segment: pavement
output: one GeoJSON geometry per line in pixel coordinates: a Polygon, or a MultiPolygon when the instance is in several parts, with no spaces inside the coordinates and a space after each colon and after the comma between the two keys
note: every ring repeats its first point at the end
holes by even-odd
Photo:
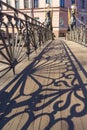
{"type": "Polygon", "coordinates": [[[4,79],[3,79],[1,84],[0,99],[0,129],[3,130],[87,130],[87,121],[86,123],[87,117],[87,59],[86,61],[87,53],[87,47],[84,46],[80,44],[69,41],[67,41],[64,39],[57,39],[55,40],[44,45],[45,46],[38,50],[37,49],[37,53],[33,53],[29,61],[26,60],[17,66],[16,71],[16,75],[12,77],[10,72],[4,79]]]}

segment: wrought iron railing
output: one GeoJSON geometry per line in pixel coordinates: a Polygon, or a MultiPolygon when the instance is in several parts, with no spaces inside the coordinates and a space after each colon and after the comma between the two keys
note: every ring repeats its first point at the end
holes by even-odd
{"type": "Polygon", "coordinates": [[[77,18],[77,22],[78,22],[80,26],[79,27],[77,26],[74,28],[69,30],[66,34],[67,40],[69,40],[82,44],[86,46],[87,44],[87,27],[83,22],[78,19],[77,18]]]}
{"type": "Polygon", "coordinates": [[[0,2],[0,77],[4,76],[6,73],[12,69],[14,74],[15,74],[15,66],[21,62],[27,56],[28,58],[32,51],[36,50],[42,44],[49,40],[52,40],[52,32],[49,30],[42,24],[38,21],[30,17],[26,14],[25,14],[14,8],[1,1],[0,2]],[[7,11],[3,11],[3,7],[9,8],[8,13],[5,12],[7,11]]]}
{"type": "Polygon", "coordinates": [[[87,28],[84,26],[80,26],[82,27],[79,27],[73,30],[68,31],[66,35],[67,39],[78,43],[82,44],[86,46],[87,44],[87,28]]]}

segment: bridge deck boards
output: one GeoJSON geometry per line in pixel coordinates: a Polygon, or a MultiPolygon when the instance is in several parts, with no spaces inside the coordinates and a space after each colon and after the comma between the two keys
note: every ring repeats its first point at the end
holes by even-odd
{"type": "Polygon", "coordinates": [[[10,76],[11,72],[2,80],[0,96],[0,129],[5,130],[86,130],[87,128],[87,122],[86,124],[87,116],[87,94],[86,89],[87,85],[86,80],[87,82],[87,74],[86,67],[87,61],[83,61],[84,57],[86,58],[87,52],[87,48],[83,47],[80,46],[82,45],[76,44],[76,47],[78,47],[78,51],[73,45],[75,44],[72,42],[67,42],[68,44],[60,40],[55,40],[46,47],[44,47],[42,52],[38,54],[36,58],[32,59],[33,55],[32,56],[30,61],[25,61],[16,67],[16,75],[13,79],[13,76],[10,76]],[[9,79],[8,80],[4,82],[5,78],[9,79]],[[85,55],[81,54],[85,51],[85,55]],[[82,59],[80,57],[81,55],[82,59]],[[6,78],[9,77],[11,78],[6,78]]]}

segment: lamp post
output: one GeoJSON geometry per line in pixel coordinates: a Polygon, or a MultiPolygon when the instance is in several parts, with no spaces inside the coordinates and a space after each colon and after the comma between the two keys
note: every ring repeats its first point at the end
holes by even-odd
{"type": "Polygon", "coordinates": [[[52,17],[53,13],[50,5],[49,3],[47,4],[46,5],[46,10],[45,23],[44,21],[45,26],[51,30],[52,32],[52,17]]]}

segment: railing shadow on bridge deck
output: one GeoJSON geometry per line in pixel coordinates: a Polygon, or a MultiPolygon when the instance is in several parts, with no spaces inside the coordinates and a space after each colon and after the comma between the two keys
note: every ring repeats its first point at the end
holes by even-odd
{"type": "MultiPolygon", "coordinates": [[[[82,80],[77,70],[81,70],[85,77],[87,77],[87,73],[82,66],[78,60],[70,49],[66,44],[65,42],[61,41],[55,41],[55,45],[53,42],[48,45],[39,55],[36,59],[8,84],[6,86],[0,94],[0,129],[3,129],[10,121],[19,116],[22,114],[26,113],[28,116],[27,120],[21,125],[23,125],[21,129],[22,130],[30,129],[29,128],[33,121],[37,120],[42,117],[46,117],[45,116],[49,118],[48,124],[44,127],[44,130],[49,130],[53,128],[57,123],[61,122],[65,122],[67,125],[69,130],[74,130],[74,123],[72,119],[75,117],[81,117],[87,114],[87,95],[86,84],[82,80]],[[25,91],[27,79],[29,76],[36,85],[37,85],[37,89],[33,92],[29,94],[24,92],[25,91]],[[62,113],[62,111],[66,111],[68,108],[70,111],[69,115],[55,118],[55,115],[60,112],[62,113]],[[52,110],[45,112],[43,111],[43,113],[35,114],[35,112],[39,112],[41,110],[44,110],[48,105],[52,105],[52,110]],[[12,110],[20,108],[25,106],[25,108],[23,111],[21,110],[16,113],[11,114],[12,110]],[[22,97],[26,97],[26,100],[19,102],[15,101],[22,97]],[[72,95],[79,102],[74,102],[72,105],[72,95]],[[49,79],[48,80],[47,84],[46,84],[40,80],[39,79],[39,78],[43,80],[49,79]],[[79,91],[83,91],[83,96],[79,95],[79,91]],[[65,98],[59,98],[63,96],[65,96],[65,98]],[[10,88],[10,89],[9,93],[7,90],[10,88]],[[78,112],[77,113],[77,108],[79,108],[78,112]],[[19,88],[19,92],[17,94],[17,92],[19,88]],[[70,80],[70,82],[67,81],[70,80]]],[[[30,87],[32,87],[30,83],[28,86],[28,92],[30,87]]],[[[38,130],[43,130],[39,128],[41,124],[40,123],[38,130]]]]}

